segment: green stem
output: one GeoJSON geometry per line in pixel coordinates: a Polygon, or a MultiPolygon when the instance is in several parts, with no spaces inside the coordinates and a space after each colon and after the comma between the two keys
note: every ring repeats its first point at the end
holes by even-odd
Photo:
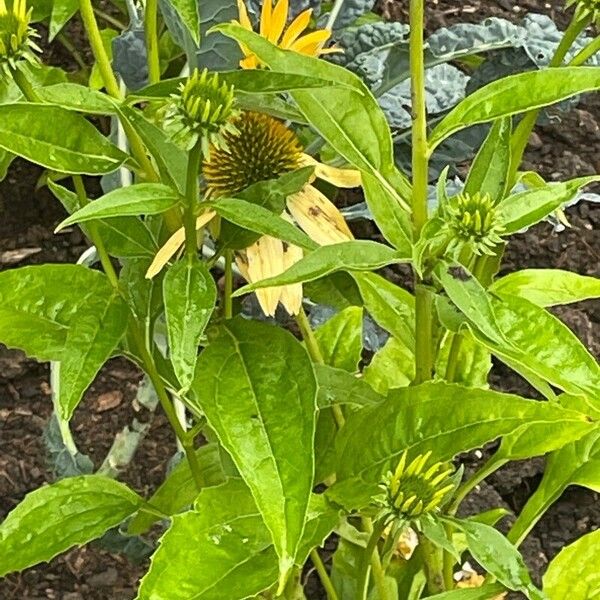
{"type": "MultiPolygon", "coordinates": [[[[413,120],[412,125],[412,181],[413,199],[412,208],[415,239],[419,238],[422,229],[428,219],[428,187],[429,155],[427,139],[427,120],[425,86],[424,39],[424,0],[410,0],[410,60],[413,120]]],[[[416,305],[416,345],[415,349],[416,369],[415,383],[418,384],[431,379],[433,370],[432,333],[433,326],[432,317],[432,300],[430,292],[417,275],[415,275],[416,305]]]]}
{"type": "Polygon", "coordinates": [[[79,4],[81,17],[88,36],[89,42],[94,56],[99,68],[104,85],[108,93],[115,98],[121,98],[119,86],[115,76],[107,53],[104,47],[103,42],[95,16],[91,0],[80,0],[79,4]]]}
{"type": "Polygon", "coordinates": [[[231,319],[233,315],[233,305],[232,301],[233,285],[233,250],[225,250],[224,291],[224,315],[225,319],[231,319]]]}
{"type": "Polygon", "coordinates": [[[110,25],[121,31],[126,30],[126,24],[107,13],[97,8],[94,8],[94,13],[100,18],[110,25]]]}
{"type": "Polygon", "coordinates": [[[87,70],[88,68],[86,63],[81,54],[69,37],[62,31],[57,34],[56,38],[65,48],[72,56],[82,70],[87,70]]]}
{"type": "Polygon", "coordinates": [[[600,51],[600,35],[595,38],[586,46],[569,62],[569,66],[581,66],[586,62],[598,52],[600,51]]]}
{"type": "Polygon", "coordinates": [[[319,576],[321,582],[326,592],[328,600],[339,600],[338,596],[321,558],[317,550],[313,549],[310,553],[310,556],[319,576]]]}
{"type": "MultiPolygon", "coordinates": [[[[509,190],[513,187],[516,182],[518,170],[521,164],[530,137],[541,111],[539,108],[528,112],[521,121],[514,131],[511,142],[511,163],[509,177],[509,190]]],[[[559,45],[549,65],[550,69],[561,66],[569,50],[577,38],[580,34],[590,22],[589,16],[582,18],[576,13],[563,36],[559,45]]]]}
{"type": "Polygon", "coordinates": [[[425,571],[427,579],[427,585],[429,593],[433,595],[444,592],[446,588],[444,581],[444,566],[442,549],[437,546],[427,538],[421,535],[419,539],[425,567],[425,571]]]}
{"type": "Polygon", "coordinates": [[[199,175],[202,156],[202,149],[201,142],[199,139],[189,153],[186,180],[186,201],[183,218],[185,230],[185,246],[187,255],[189,260],[197,259],[198,245],[198,237],[196,229],[196,211],[199,195],[199,175]]]}
{"type": "Polygon", "coordinates": [[[11,70],[12,78],[28,101],[36,103],[41,101],[40,97],[38,96],[33,87],[22,70],[16,68],[11,70]]]}
{"type": "Polygon", "coordinates": [[[146,4],[144,18],[144,25],[146,37],[146,41],[148,60],[149,83],[152,84],[159,82],[161,77],[160,66],[158,36],[158,0],[146,0],[146,4]]]}
{"type": "MultiPolygon", "coordinates": [[[[111,284],[116,290],[119,287],[118,278],[103,240],[98,233],[97,225],[94,221],[90,221],[87,226],[91,240],[95,247],[99,258],[105,273],[111,284]]],[[[73,175],[72,177],[76,193],[79,201],[80,207],[87,205],[89,201],[83,180],[80,175],[73,175]]]]}
{"type": "MultiPolygon", "coordinates": [[[[318,364],[325,364],[324,358],[318,342],[308,320],[305,310],[302,306],[299,312],[296,316],[296,320],[308,352],[314,362],[318,364]]],[[[332,408],[334,418],[339,430],[345,425],[345,418],[341,407],[333,403],[332,408]]]]}
{"type": "Polygon", "coordinates": [[[374,577],[376,586],[381,600],[388,600],[388,596],[384,581],[385,573],[381,565],[377,548],[379,542],[387,524],[385,519],[381,519],[374,527],[371,519],[363,516],[362,521],[364,530],[370,535],[364,555],[358,583],[358,590],[359,600],[366,600],[368,596],[370,575],[372,571],[374,577]]]}

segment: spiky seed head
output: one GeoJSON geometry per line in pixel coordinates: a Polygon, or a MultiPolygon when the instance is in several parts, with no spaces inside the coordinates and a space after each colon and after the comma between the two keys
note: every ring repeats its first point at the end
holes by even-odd
{"type": "Polygon", "coordinates": [[[196,69],[179,88],[179,93],[172,96],[172,102],[167,115],[167,123],[175,129],[175,138],[181,140],[187,148],[193,147],[198,140],[202,138],[203,148],[206,155],[210,146],[222,147],[224,134],[236,132],[232,122],[239,113],[235,108],[234,88],[225,82],[221,82],[218,73],[210,74],[207,69],[200,71],[196,69]]]}
{"type": "Polygon", "coordinates": [[[596,24],[600,24],[600,0],[566,0],[566,7],[568,8],[574,5],[577,15],[581,18],[587,17],[596,24]]]}
{"type": "Polygon", "coordinates": [[[411,521],[430,513],[438,512],[443,503],[454,488],[452,477],[454,470],[452,466],[439,462],[430,465],[429,461],[431,452],[417,456],[413,461],[407,464],[407,452],[404,452],[394,472],[389,472],[381,486],[385,492],[383,502],[388,512],[400,521],[411,521]]]}
{"type": "Polygon", "coordinates": [[[490,255],[494,253],[494,248],[502,242],[501,236],[504,231],[504,227],[497,214],[494,203],[490,195],[478,193],[472,194],[461,193],[449,199],[441,208],[442,215],[449,230],[449,236],[450,244],[448,250],[451,251],[453,247],[469,244],[473,252],[478,255],[485,254],[490,255]]]}
{"type": "Polygon", "coordinates": [[[30,26],[32,8],[27,9],[25,0],[14,0],[10,9],[7,9],[5,0],[0,0],[0,74],[10,75],[11,71],[21,67],[23,63],[36,64],[37,60],[34,53],[41,51],[33,40],[39,35],[30,26]]]}
{"type": "Polygon", "coordinates": [[[276,178],[301,166],[302,154],[302,146],[295,133],[278,120],[268,115],[255,112],[242,112],[234,122],[235,131],[227,131],[224,135],[224,145],[212,147],[204,164],[203,172],[209,195],[214,197],[231,196],[258,182],[276,178]]]}

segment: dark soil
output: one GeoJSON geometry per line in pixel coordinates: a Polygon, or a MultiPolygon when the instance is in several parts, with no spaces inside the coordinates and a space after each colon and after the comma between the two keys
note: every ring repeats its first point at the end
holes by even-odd
{"type": "MultiPolygon", "coordinates": [[[[54,477],[47,461],[42,435],[51,411],[48,367],[26,359],[21,353],[0,348],[0,520],[29,492],[54,477]]],[[[87,246],[77,228],[54,236],[53,228],[66,215],[45,188],[34,190],[41,171],[21,161],[15,161],[5,182],[0,183],[0,270],[49,262],[74,262],[87,246]]],[[[0,580],[0,599],[127,600],[134,597],[137,584],[147,565],[135,564],[122,555],[112,553],[93,545],[70,551],[47,564],[0,580]]],[[[526,267],[555,267],[600,277],[600,205],[583,203],[567,211],[573,228],[558,234],[546,223],[512,239],[502,269],[503,273],[526,267]]],[[[86,395],[72,422],[77,445],[99,467],[116,433],[144,411],[133,401],[141,375],[137,369],[123,359],[110,361],[86,395]],[[106,408],[106,393],[119,398],[106,408]]],[[[600,171],[600,99],[588,98],[558,126],[538,128],[527,155],[527,162],[549,179],[562,179],[600,171]]],[[[523,547],[526,558],[538,578],[554,555],[566,544],[600,526],[600,505],[597,494],[581,488],[570,488],[542,519],[523,547]]],[[[533,0],[510,2],[506,0],[459,2],[442,0],[428,3],[432,8],[428,25],[432,29],[460,20],[479,21],[492,14],[519,19],[528,11],[547,12],[564,25],[563,0],[544,3],[533,0]]],[[[491,478],[466,503],[467,509],[480,510],[501,505],[518,512],[539,481],[543,468],[542,458],[510,465],[491,478]]],[[[163,479],[168,461],[176,447],[165,419],[158,413],[133,462],[120,478],[142,494],[149,494],[163,479]]],[[[556,314],[568,324],[596,356],[600,356],[600,303],[590,302],[558,309],[556,314]]],[[[527,383],[499,364],[493,371],[493,387],[511,392],[530,393],[527,383]]],[[[395,17],[406,21],[407,1],[382,0],[379,7],[395,17]]],[[[321,598],[313,577],[309,578],[309,598],[321,598]]],[[[62,50],[54,50],[53,62],[65,64],[66,58],[62,50]]]]}

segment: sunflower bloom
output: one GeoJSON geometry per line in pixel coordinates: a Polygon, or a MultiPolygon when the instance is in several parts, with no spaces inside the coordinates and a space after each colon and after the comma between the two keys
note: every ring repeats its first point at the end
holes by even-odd
{"type": "MultiPolygon", "coordinates": [[[[232,130],[225,132],[223,146],[211,148],[203,167],[207,196],[217,202],[219,197],[234,197],[240,192],[258,182],[273,179],[305,166],[314,166],[313,179],[317,177],[340,187],[350,188],[360,186],[360,172],[323,165],[304,153],[300,142],[295,133],[272,116],[251,112],[244,112],[234,121],[232,130]]],[[[299,192],[288,197],[282,218],[295,223],[320,246],[352,240],[353,236],[340,212],[326,196],[309,183],[299,192]]],[[[281,274],[303,257],[303,249],[269,236],[262,236],[251,246],[236,254],[236,263],[242,276],[251,283],[281,274]]],[[[298,314],[302,303],[302,283],[292,285],[256,290],[259,303],[265,315],[273,316],[280,302],[289,314],[298,314]]],[[[147,273],[148,278],[154,277],[178,251],[184,242],[185,234],[180,230],[174,234],[160,250],[147,273]]],[[[199,217],[197,227],[204,227],[216,214],[208,211],[199,217]]]]}
{"type": "MultiPolygon", "coordinates": [[[[272,0],[263,0],[260,18],[259,32],[261,36],[281,48],[291,50],[309,56],[318,56],[337,51],[333,48],[325,49],[323,45],[331,36],[331,32],[327,30],[317,30],[309,33],[305,33],[310,24],[312,9],[308,9],[299,14],[286,29],[289,7],[289,0],[277,0],[274,5],[272,0]]],[[[240,45],[245,58],[240,61],[240,66],[245,69],[254,69],[259,68],[261,64],[257,57],[245,46],[240,45]]],[[[254,31],[247,9],[243,0],[238,0],[239,24],[249,31],[254,31]]]]}

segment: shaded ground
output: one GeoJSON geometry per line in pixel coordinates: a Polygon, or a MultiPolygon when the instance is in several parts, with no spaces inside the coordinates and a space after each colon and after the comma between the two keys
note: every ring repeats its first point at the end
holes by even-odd
{"type": "MultiPolygon", "coordinates": [[[[0,348],[0,520],[31,490],[53,477],[46,464],[42,434],[51,410],[48,368],[26,359],[20,353],[0,348]]],[[[74,262],[86,246],[77,228],[54,236],[53,228],[65,215],[46,189],[34,191],[40,171],[16,160],[6,181],[0,184],[0,269],[47,262],[74,262]]],[[[138,579],[146,567],[92,545],[66,553],[49,564],[0,580],[0,598],[26,600],[50,599],[72,600],[127,600],[134,597],[138,579]]],[[[600,277],[600,205],[582,204],[568,211],[573,228],[558,235],[546,223],[512,240],[502,271],[507,272],[526,267],[557,267],[600,277]]],[[[116,433],[140,414],[132,404],[140,377],[139,372],[123,359],[110,361],[87,394],[74,419],[73,428],[80,450],[90,455],[98,468],[116,433]]],[[[587,100],[558,127],[539,128],[527,156],[528,163],[549,179],[566,178],[600,171],[599,98],[587,100]]],[[[539,574],[563,545],[600,526],[600,505],[597,494],[575,488],[568,490],[536,527],[525,548],[527,559],[539,574]]],[[[164,477],[167,461],[176,448],[163,416],[158,414],[132,465],[121,478],[140,493],[148,494],[164,477]]],[[[501,0],[481,2],[434,2],[428,26],[434,28],[460,20],[479,21],[492,14],[521,18],[526,11],[548,12],[564,23],[560,2],[543,3],[527,0],[516,3],[501,0]]],[[[513,510],[519,510],[539,480],[544,461],[538,459],[509,466],[493,477],[472,502],[480,508],[502,504],[513,510]]],[[[590,302],[559,309],[557,313],[598,357],[600,353],[600,302],[590,302]]],[[[499,365],[492,374],[495,388],[526,393],[526,383],[499,365]]],[[[383,9],[400,18],[406,15],[407,1],[383,0],[383,9]]],[[[59,63],[66,58],[58,50],[52,59],[59,63]]],[[[309,597],[319,598],[316,589],[309,597]]]]}

